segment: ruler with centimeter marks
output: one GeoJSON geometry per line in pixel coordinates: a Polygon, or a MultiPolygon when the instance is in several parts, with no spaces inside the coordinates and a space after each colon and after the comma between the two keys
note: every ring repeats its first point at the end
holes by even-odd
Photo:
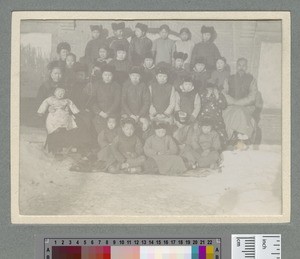
{"type": "Polygon", "coordinates": [[[263,235],[243,234],[238,235],[232,235],[232,259],[281,259],[281,235],[277,235],[269,234],[263,235]]]}

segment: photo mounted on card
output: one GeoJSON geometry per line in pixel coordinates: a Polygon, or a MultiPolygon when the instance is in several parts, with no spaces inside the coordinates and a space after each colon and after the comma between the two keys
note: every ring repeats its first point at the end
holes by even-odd
{"type": "Polygon", "coordinates": [[[127,224],[244,223],[281,223],[290,221],[290,36],[290,14],[286,12],[12,12],[11,121],[11,194],[12,224],[127,224]]]}

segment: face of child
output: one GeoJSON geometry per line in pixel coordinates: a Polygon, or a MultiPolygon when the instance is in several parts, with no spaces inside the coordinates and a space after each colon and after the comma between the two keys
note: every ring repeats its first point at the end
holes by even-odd
{"type": "Polygon", "coordinates": [[[141,78],[140,74],[136,73],[133,73],[129,74],[130,79],[133,84],[136,85],[140,82],[140,76],[141,78]]]}
{"type": "Polygon", "coordinates": [[[181,40],[183,41],[187,41],[189,38],[189,36],[187,32],[182,32],[180,35],[181,40]]]}
{"type": "Polygon", "coordinates": [[[146,68],[151,68],[152,67],[154,62],[152,58],[147,58],[144,60],[144,64],[146,68]]]}
{"type": "Polygon", "coordinates": [[[62,99],[63,98],[65,94],[65,90],[60,88],[56,90],[54,94],[57,99],[62,99]]]}
{"type": "Polygon", "coordinates": [[[92,33],[92,38],[94,39],[98,39],[100,36],[100,32],[97,30],[93,30],[92,33]]]}
{"type": "Polygon", "coordinates": [[[131,124],[129,124],[125,123],[127,124],[123,125],[122,130],[124,132],[125,136],[130,137],[133,135],[134,131],[134,126],[131,124]]]}
{"type": "Polygon", "coordinates": [[[116,124],[116,119],[114,118],[109,118],[107,122],[107,127],[111,130],[115,128],[116,124]]]}
{"type": "Polygon", "coordinates": [[[160,84],[165,84],[167,82],[168,76],[165,74],[160,74],[160,73],[156,75],[157,82],[160,84]]]}
{"type": "Polygon", "coordinates": [[[107,50],[104,48],[100,48],[98,52],[100,58],[102,59],[106,59],[107,57],[107,50]]]}
{"type": "Polygon", "coordinates": [[[247,61],[245,60],[240,60],[237,64],[237,69],[238,73],[243,74],[247,71],[247,61]]]}
{"type": "Polygon", "coordinates": [[[169,34],[169,33],[166,29],[162,29],[159,34],[161,35],[159,36],[163,39],[167,39],[169,34]]]}
{"type": "Polygon", "coordinates": [[[70,55],[69,54],[66,58],[66,64],[67,68],[72,68],[75,62],[74,56],[70,55]]]}
{"type": "Polygon", "coordinates": [[[85,81],[86,77],[86,73],[83,71],[77,71],[76,74],[76,80],[81,82],[85,81]]]}
{"type": "Polygon", "coordinates": [[[143,31],[139,28],[135,28],[135,35],[137,38],[141,38],[143,35],[143,31]]]}
{"type": "Polygon", "coordinates": [[[216,66],[217,70],[223,70],[225,66],[225,64],[224,60],[220,59],[218,59],[216,63],[216,66]]]}
{"type": "Polygon", "coordinates": [[[122,50],[118,50],[116,53],[116,59],[119,60],[125,60],[126,56],[126,51],[122,50]]]}
{"type": "Polygon", "coordinates": [[[211,38],[211,34],[209,33],[203,33],[202,36],[202,38],[204,42],[208,42],[211,38]]]}
{"type": "Polygon", "coordinates": [[[195,64],[195,71],[197,72],[201,72],[205,69],[205,65],[202,63],[199,63],[195,64]]]}
{"type": "Polygon", "coordinates": [[[55,82],[59,82],[62,76],[61,69],[59,68],[53,68],[50,75],[52,80],[55,82]]]}
{"type": "Polygon", "coordinates": [[[182,68],[184,63],[182,59],[178,58],[175,60],[175,68],[182,68]]]}
{"type": "Polygon", "coordinates": [[[122,29],[118,29],[120,30],[115,30],[114,33],[115,36],[120,39],[124,37],[123,36],[124,33],[122,29]]]}
{"type": "Polygon", "coordinates": [[[65,61],[67,56],[69,53],[70,52],[66,49],[61,49],[60,53],[59,54],[61,60],[64,61],[65,61]]]}
{"type": "Polygon", "coordinates": [[[193,83],[191,82],[183,82],[182,87],[185,92],[189,92],[193,90],[194,88],[193,83]]]}
{"type": "Polygon", "coordinates": [[[156,129],[155,132],[156,136],[161,138],[165,136],[166,134],[166,129],[156,129]]]}
{"type": "Polygon", "coordinates": [[[201,128],[203,133],[206,134],[210,133],[212,128],[210,125],[205,125],[207,126],[202,126],[201,128]]]}
{"type": "Polygon", "coordinates": [[[102,78],[105,84],[106,83],[110,83],[112,81],[113,75],[112,73],[108,71],[104,71],[102,74],[102,78]]]}

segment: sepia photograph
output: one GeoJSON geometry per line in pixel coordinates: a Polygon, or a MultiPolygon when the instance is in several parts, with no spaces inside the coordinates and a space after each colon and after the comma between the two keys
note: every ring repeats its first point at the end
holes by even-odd
{"type": "Polygon", "coordinates": [[[286,12],[14,12],[12,23],[11,126],[11,192],[12,223],[41,224],[156,223],[277,223],[290,221],[290,16],[286,12]]]}

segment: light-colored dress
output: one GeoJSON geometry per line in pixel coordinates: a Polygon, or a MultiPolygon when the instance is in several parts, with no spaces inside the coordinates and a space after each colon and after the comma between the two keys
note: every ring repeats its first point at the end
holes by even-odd
{"type": "Polygon", "coordinates": [[[50,134],[54,132],[59,128],[66,128],[66,130],[70,130],[78,127],[74,119],[74,115],[70,114],[70,110],[73,114],[75,114],[79,113],[79,111],[75,104],[69,99],[58,99],[54,96],[51,96],[44,100],[40,106],[38,110],[39,115],[40,114],[44,114],[47,110],[48,111],[48,115],[46,121],[46,127],[48,134],[50,134]]]}

